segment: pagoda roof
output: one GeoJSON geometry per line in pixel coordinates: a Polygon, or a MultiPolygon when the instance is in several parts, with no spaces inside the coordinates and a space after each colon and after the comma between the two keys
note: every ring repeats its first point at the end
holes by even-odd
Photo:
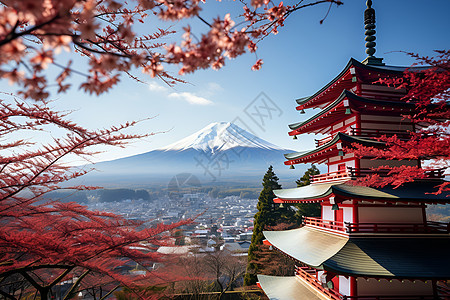
{"type": "Polygon", "coordinates": [[[399,76],[406,70],[414,70],[416,71],[428,69],[429,67],[413,67],[369,65],[364,64],[352,58],[351,58],[342,71],[331,81],[313,95],[308,97],[304,97],[296,100],[298,105],[297,110],[313,107],[316,107],[321,104],[331,101],[336,98],[342,89],[348,89],[356,85],[358,83],[354,81],[353,82],[352,77],[356,77],[361,81],[371,83],[381,77],[390,75],[399,76]],[[355,72],[349,70],[353,67],[355,68],[355,72]],[[365,73],[365,76],[356,71],[363,71],[360,73],[365,73]],[[336,84],[340,84],[338,88],[336,88],[336,84]],[[326,93],[328,96],[324,97],[326,93]]]}
{"type": "Polygon", "coordinates": [[[450,278],[450,262],[446,249],[450,249],[450,236],[446,235],[442,237],[419,235],[415,237],[360,237],[350,238],[307,227],[303,227],[298,229],[282,231],[264,231],[263,233],[267,240],[275,247],[296,260],[318,269],[328,270],[339,274],[381,278],[430,279],[443,279],[450,278]]]}
{"type": "Polygon", "coordinates": [[[305,283],[298,279],[294,276],[287,276],[285,277],[279,276],[257,275],[258,280],[259,284],[267,296],[271,300],[323,300],[330,299],[321,295],[317,292],[308,287],[305,283]]]}
{"type": "Polygon", "coordinates": [[[444,181],[437,180],[416,180],[418,181],[406,183],[397,188],[390,185],[383,187],[371,187],[354,185],[348,182],[344,183],[340,182],[311,184],[306,186],[290,189],[281,189],[273,191],[277,198],[275,201],[281,203],[310,202],[320,202],[333,196],[339,201],[350,199],[362,201],[367,201],[417,203],[450,203],[450,192],[446,191],[436,195],[431,193],[436,190],[436,186],[444,181]]]}
{"type": "Polygon", "coordinates": [[[282,231],[263,231],[265,238],[269,241],[271,245],[277,248],[289,256],[308,265],[312,266],[316,268],[320,268],[324,261],[338,253],[346,244],[348,242],[348,238],[343,236],[333,234],[306,227],[282,231]]]}
{"type": "MultiPolygon", "coordinates": [[[[319,155],[331,150],[337,151],[337,146],[338,142],[343,142],[346,146],[351,146],[351,144],[356,143],[368,146],[381,147],[386,143],[370,139],[353,136],[348,135],[344,133],[338,132],[333,139],[326,143],[314,149],[300,152],[289,153],[284,155],[288,161],[285,161],[285,165],[290,165],[300,163],[309,162],[312,157],[318,157],[319,155]]],[[[328,152],[326,155],[329,156],[328,152]]]]}
{"type": "Polygon", "coordinates": [[[345,112],[346,108],[350,108],[358,111],[367,110],[375,110],[380,112],[380,114],[387,115],[396,114],[394,115],[404,114],[407,110],[412,111],[416,108],[414,103],[409,103],[397,101],[391,101],[371,99],[359,96],[348,90],[343,90],[336,100],[331,103],[319,112],[305,121],[288,125],[291,130],[288,135],[295,135],[313,131],[334,124],[337,120],[341,121],[353,116],[351,115],[346,115],[345,112]],[[348,99],[348,103],[344,102],[348,99]],[[389,110],[385,109],[388,106],[389,110]],[[318,123],[321,120],[326,120],[318,123]]]}

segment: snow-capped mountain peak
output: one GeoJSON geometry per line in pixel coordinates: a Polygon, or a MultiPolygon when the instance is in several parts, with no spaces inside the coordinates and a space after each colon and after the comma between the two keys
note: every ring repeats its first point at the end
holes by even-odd
{"type": "Polygon", "coordinates": [[[209,125],[197,132],[179,141],[158,150],[163,150],[167,151],[174,150],[179,151],[191,149],[215,152],[219,151],[223,151],[237,147],[243,147],[269,149],[279,150],[283,150],[283,149],[260,138],[254,135],[234,124],[229,122],[217,122],[209,124],[209,125]]]}

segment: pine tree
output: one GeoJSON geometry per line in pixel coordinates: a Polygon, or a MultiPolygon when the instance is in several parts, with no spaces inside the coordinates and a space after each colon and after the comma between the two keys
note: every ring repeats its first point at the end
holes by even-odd
{"type": "MultiPolygon", "coordinates": [[[[294,205],[297,209],[294,216],[296,223],[300,224],[302,221],[302,216],[312,217],[316,217],[320,216],[321,211],[319,203],[299,203],[294,205]]],[[[311,180],[311,176],[320,174],[319,169],[312,163],[311,167],[306,170],[304,174],[300,179],[296,180],[297,186],[298,187],[306,186],[310,184],[311,180]]]]}
{"type": "Polygon", "coordinates": [[[305,186],[310,184],[311,175],[312,176],[320,174],[320,172],[318,168],[313,164],[312,164],[310,168],[306,170],[304,174],[300,179],[296,180],[297,187],[305,186]]]}
{"type": "Polygon", "coordinates": [[[273,171],[273,167],[271,165],[263,178],[263,188],[258,199],[257,207],[258,211],[254,217],[254,225],[252,238],[250,248],[249,246],[247,271],[244,280],[244,285],[255,285],[257,280],[256,275],[259,268],[255,262],[258,250],[259,252],[264,238],[263,231],[269,226],[275,226],[281,223],[291,222],[294,218],[294,211],[289,207],[282,207],[272,201],[275,197],[272,190],[281,189],[281,186],[278,182],[279,179],[273,171]]]}

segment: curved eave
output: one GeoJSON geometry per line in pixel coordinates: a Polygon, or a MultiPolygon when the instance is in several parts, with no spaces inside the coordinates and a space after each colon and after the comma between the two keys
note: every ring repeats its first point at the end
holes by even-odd
{"type": "Polygon", "coordinates": [[[399,115],[414,111],[416,108],[414,103],[408,103],[397,101],[390,101],[371,99],[358,96],[352,92],[347,90],[344,90],[335,101],[315,115],[309,118],[308,120],[288,125],[291,130],[288,134],[291,136],[314,131],[318,128],[322,128],[330,125],[338,119],[343,120],[352,117],[352,115],[345,115],[345,109],[348,108],[359,112],[368,111],[378,111],[390,115],[399,115]],[[321,122],[317,123],[321,119],[331,120],[327,123],[321,122]],[[344,100],[348,100],[348,103],[344,104],[344,100]]]}
{"type": "Polygon", "coordinates": [[[387,238],[368,237],[364,238],[350,238],[346,245],[330,258],[323,262],[324,269],[345,275],[371,277],[415,279],[450,279],[450,262],[446,249],[450,249],[450,236],[438,237],[422,237],[407,237],[387,238]]]}
{"type": "Polygon", "coordinates": [[[284,203],[299,201],[308,201],[308,200],[312,201],[317,202],[321,199],[330,197],[332,192],[331,187],[337,183],[332,183],[328,184],[324,183],[325,184],[312,184],[305,186],[296,188],[275,190],[273,191],[276,197],[284,203]]]}
{"type": "Polygon", "coordinates": [[[437,191],[437,185],[441,184],[445,181],[439,180],[417,180],[413,182],[406,183],[399,187],[388,186],[376,188],[372,187],[360,186],[349,184],[334,185],[331,189],[333,194],[337,195],[340,199],[352,199],[362,201],[368,201],[404,203],[417,203],[440,204],[450,203],[450,191],[445,191],[437,195],[432,193],[437,191]]]}
{"type": "MultiPolygon", "coordinates": [[[[402,74],[406,69],[416,71],[424,70],[430,67],[413,67],[383,66],[366,65],[352,58],[351,58],[343,70],[331,81],[321,89],[313,95],[309,97],[305,97],[297,100],[296,101],[298,105],[297,110],[308,108],[321,103],[324,101],[317,101],[320,96],[325,92],[331,88],[337,83],[346,79],[349,75],[352,76],[350,73],[350,69],[353,65],[358,71],[365,71],[365,73],[373,72],[385,74],[384,76],[391,75],[397,76],[402,74]]],[[[355,76],[359,77],[358,74],[360,72],[356,72],[355,76]]]]}
{"type": "Polygon", "coordinates": [[[295,109],[299,110],[310,107],[309,103],[314,101],[313,100],[323,93],[340,80],[346,80],[345,78],[349,76],[350,75],[351,77],[350,70],[351,66],[356,62],[357,62],[355,59],[351,58],[350,60],[342,71],[331,81],[325,86],[313,95],[309,97],[306,97],[298,99],[296,101],[299,106],[295,109]]]}
{"type": "Polygon", "coordinates": [[[359,201],[398,203],[418,203],[441,204],[450,203],[450,192],[443,192],[437,195],[432,193],[437,190],[436,186],[444,181],[436,180],[419,180],[411,183],[407,183],[397,188],[391,186],[387,186],[382,188],[375,188],[355,185],[347,183],[338,182],[317,184],[312,184],[298,188],[273,190],[277,198],[275,202],[280,203],[307,202],[317,202],[325,200],[332,196],[336,197],[337,202],[348,199],[359,201]]]}
{"type": "MultiPolygon", "coordinates": [[[[327,114],[328,112],[332,111],[341,104],[346,95],[346,90],[344,90],[336,100],[325,108],[315,115],[309,118],[308,120],[301,122],[288,125],[291,130],[295,130],[310,123],[320,117],[327,114]]],[[[292,135],[291,133],[288,134],[292,135]]]]}
{"type": "Polygon", "coordinates": [[[263,234],[273,247],[278,249],[287,255],[306,264],[316,268],[321,267],[322,263],[340,251],[348,241],[348,237],[341,236],[329,233],[308,227],[303,227],[297,229],[281,231],[263,231],[263,234]]]}
{"type": "Polygon", "coordinates": [[[322,268],[339,274],[355,276],[382,278],[429,279],[450,279],[450,261],[446,250],[450,248],[450,236],[428,236],[424,235],[413,237],[398,237],[394,238],[373,236],[367,237],[351,237],[337,235],[305,226],[298,229],[282,231],[264,231],[263,234],[273,247],[296,260],[316,268],[322,268]]]}
{"type": "Polygon", "coordinates": [[[335,136],[332,140],[325,144],[312,150],[300,152],[285,154],[285,158],[288,160],[283,163],[286,165],[291,165],[306,162],[313,156],[317,156],[323,154],[328,151],[335,150],[336,152],[338,142],[344,142],[345,145],[349,146],[353,143],[356,143],[364,145],[377,147],[381,147],[385,145],[385,143],[373,140],[355,137],[356,136],[350,136],[346,134],[339,132],[335,136]]]}
{"type": "Polygon", "coordinates": [[[307,284],[303,282],[294,276],[289,276],[283,277],[279,276],[257,275],[259,285],[266,295],[270,300],[324,300],[329,299],[319,294],[318,292],[307,286],[307,284]]]}

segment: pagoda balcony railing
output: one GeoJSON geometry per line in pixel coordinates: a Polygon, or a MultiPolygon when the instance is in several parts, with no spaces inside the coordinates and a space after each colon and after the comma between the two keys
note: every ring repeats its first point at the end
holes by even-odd
{"type": "Polygon", "coordinates": [[[321,183],[331,181],[347,179],[351,179],[349,172],[346,170],[340,170],[338,171],[330,172],[322,174],[310,176],[310,182],[313,183],[321,183]]]}
{"type": "Polygon", "coordinates": [[[346,232],[347,232],[347,228],[344,223],[345,222],[326,220],[324,220],[320,218],[307,217],[303,217],[303,225],[307,225],[315,227],[318,227],[346,232]]]}
{"type": "MultiPolygon", "coordinates": [[[[410,133],[404,130],[402,131],[398,130],[380,129],[356,128],[351,127],[350,130],[349,135],[354,136],[370,138],[379,138],[383,136],[390,137],[395,135],[401,140],[409,140],[411,137],[410,133]]],[[[316,148],[322,146],[330,141],[334,138],[334,134],[325,137],[321,139],[315,139],[315,144],[316,148]]]]}
{"type": "Polygon", "coordinates": [[[316,148],[321,146],[332,140],[334,136],[330,135],[326,137],[321,139],[315,139],[315,142],[316,148]]]}
{"type": "Polygon", "coordinates": [[[428,221],[425,223],[355,223],[325,220],[320,218],[304,217],[303,220],[303,225],[340,231],[348,234],[357,233],[390,233],[413,234],[427,233],[442,234],[450,234],[450,223],[428,221]]]}
{"type": "Polygon", "coordinates": [[[359,224],[345,222],[346,231],[350,233],[364,233],[368,232],[379,233],[442,233],[446,234],[450,233],[450,223],[446,223],[430,221],[425,222],[427,223],[357,223],[359,224]]]}
{"type": "MultiPolygon", "coordinates": [[[[310,181],[312,184],[317,183],[323,183],[335,181],[349,180],[376,174],[381,177],[388,177],[391,170],[389,169],[383,169],[361,168],[347,167],[347,170],[341,170],[310,176],[310,181]]],[[[445,177],[444,173],[445,173],[446,168],[439,168],[441,169],[427,170],[425,172],[426,179],[441,179],[445,177]]]]}
{"type": "MultiPolygon", "coordinates": [[[[381,177],[387,177],[391,175],[389,175],[390,169],[379,169],[375,170],[370,168],[359,168],[347,167],[348,171],[349,177],[354,178],[363,177],[371,175],[376,174],[381,177]]],[[[440,179],[445,177],[444,173],[445,173],[446,168],[439,168],[441,169],[426,170],[425,173],[426,178],[431,179],[440,179]]]]}
{"type": "Polygon", "coordinates": [[[324,287],[321,282],[316,279],[314,270],[307,267],[296,267],[296,275],[308,283],[331,299],[335,300],[339,300],[344,299],[345,296],[331,289],[327,288],[324,287]]]}
{"type": "Polygon", "coordinates": [[[442,285],[438,283],[437,287],[438,291],[437,299],[434,295],[382,295],[377,296],[373,295],[369,296],[349,296],[343,295],[334,290],[324,287],[322,283],[316,278],[316,270],[309,267],[305,267],[295,266],[295,275],[300,278],[307,282],[315,288],[320,291],[331,299],[336,300],[431,300],[446,299],[450,299],[450,292],[447,287],[442,285]]]}
{"type": "Polygon", "coordinates": [[[357,128],[356,128],[351,128],[350,133],[350,135],[355,136],[373,138],[379,138],[383,136],[390,137],[396,135],[399,139],[404,140],[409,140],[411,137],[410,133],[404,130],[402,131],[398,130],[380,129],[357,128]]]}

